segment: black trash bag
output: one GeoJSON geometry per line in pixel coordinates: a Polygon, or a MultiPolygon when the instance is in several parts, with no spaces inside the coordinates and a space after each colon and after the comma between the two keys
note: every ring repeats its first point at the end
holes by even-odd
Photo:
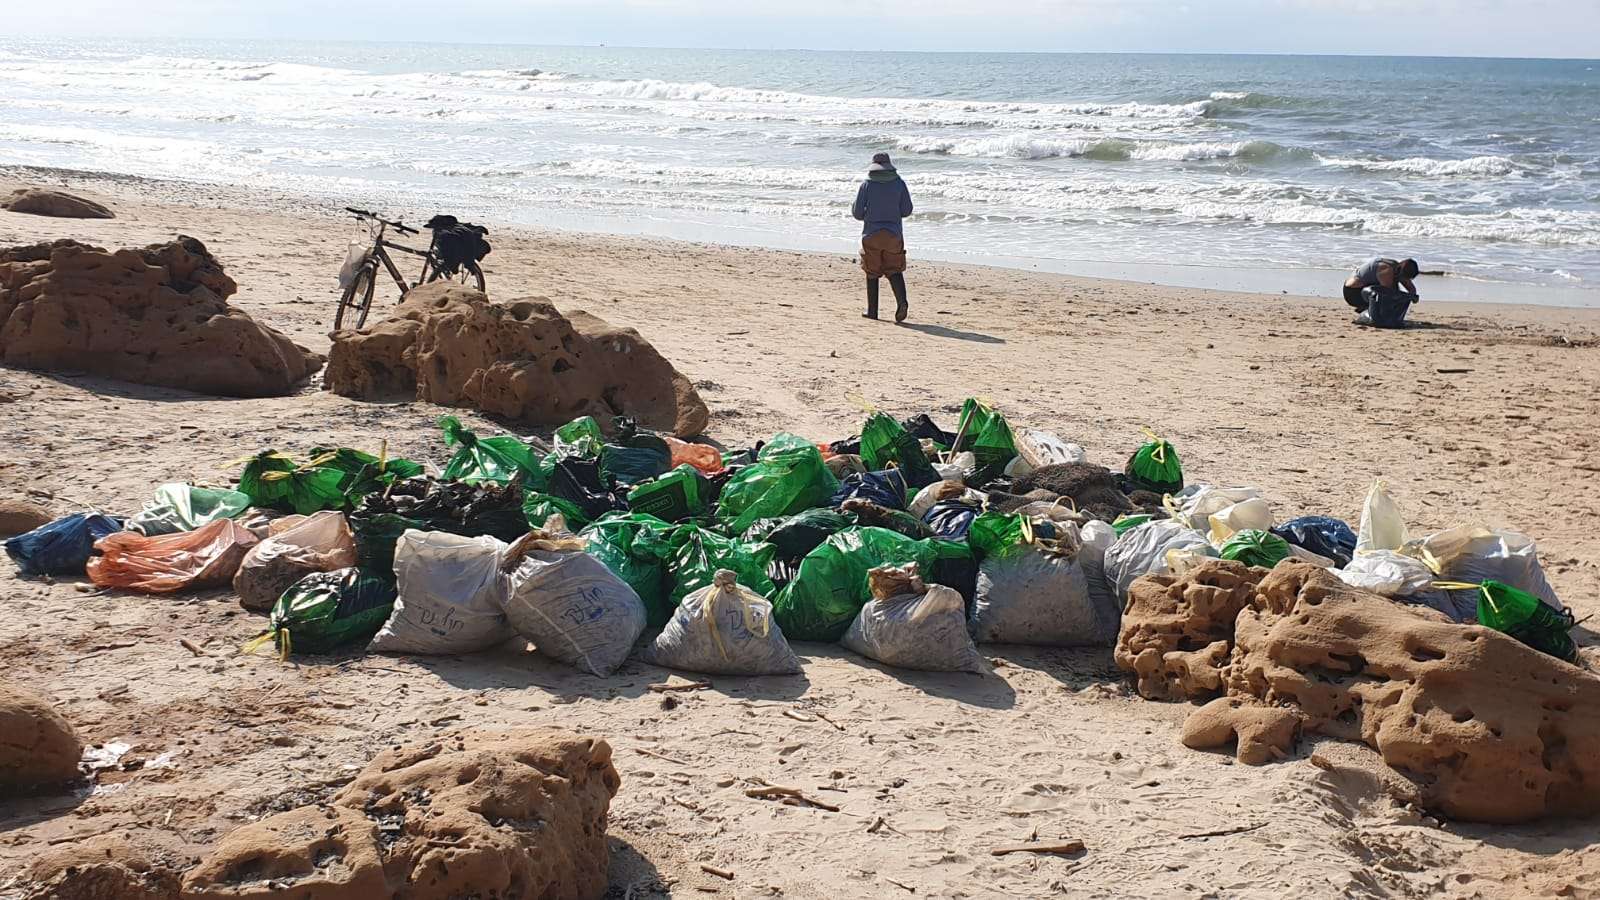
{"type": "Polygon", "coordinates": [[[590,521],[595,521],[608,512],[628,509],[627,502],[612,489],[599,460],[574,457],[566,457],[555,462],[545,493],[568,501],[577,506],[590,521]]]}
{"type": "Polygon", "coordinates": [[[965,541],[973,521],[981,513],[981,505],[957,499],[937,502],[923,515],[923,522],[934,537],[954,541],[965,541]]]}
{"type": "Polygon", "coordinates": [[[863,497],[857,497],[844,501],[840,506],[841,512],[855,516],[862,527],[875,527],[887,529],[916,540],[923,540],[932,536],[930,529],[917,517],[906,511],[881,505],[863,497]]]}
{"type": "Polygon", "coordinates": [[[1406,327],[1405,320],[1414,299],[1409,293],[1401,290],[1386,290],[1378,286],[1368,286],[1362,290],[1362,295],[1368,307],[1357,316],[1356,324],[1366,325],[1379,328],[1397,329],[1406,327]]]}
{"type": "Polygon", "coordinates": [[[619,416],[613,419],[614,438],[604,445],[601,452],[602,471],[621,485],[630,487],[653,479],[671,470],[671,449],[660,436],[648,430],[639,429],[633,417],[619,416]]]}
{"type": "Polygon", "coordinates": [[[1335,518],[1323,516],[1303,516],[1272,528],[1271,533],[1296,546],[1334,561],[1336,568],[1342,569],[1352,561],[1357,543],[1357,535],[1346,522],[1335,518]]]}
{"type": "Polygon", "coordinates": [[[920,439],[929,439],[948,450],[955,443],[956,435],[937,426],[928,414],[920,414],[911,418],[904,420],[902,424],[907,432],[920,439]]]}
{"type": "Polygon", "coordinates": [[[840,487],[831,500],[831,505],[837,507],[848,499],[864,499],[892,509],[904,510],[908,501],[908,487],[904,475],[896,468],[883,471],[849,475],[842,480],[840,487]]]}
{"type": "Polygon", "coordinates": [[[406,529],[445,532],[467,537],[490,536],[510,543],[529,531],[522,505],[523,492],[520,477],[505,485],[489,482],[477,484],[437,480],[426,475],[396,482],[384,491],[369,493],[347,518],[355,537],[359,564],[368,573],[392,579],[395,542],[406,529]]]}
{"type": "Polygon", "coordinates": [[[861,449],[861,440],[859,436],[852,437],[831,442],[828,449],[830,455],[860,455],[861,449]]]}
{"type": "Polygon", "coordinates": [[[803,511],[790,517],[757,520],[743,535],[743,540],[752,543],[767,542],[776,549],[776,559],[796,563],[834,534],[859,523],[854,515],[824,508],[803,511]]]}

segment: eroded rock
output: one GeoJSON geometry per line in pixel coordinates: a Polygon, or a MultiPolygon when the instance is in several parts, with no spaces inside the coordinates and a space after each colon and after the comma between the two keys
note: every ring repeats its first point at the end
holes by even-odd
{"type": "Polygon", "coordinates": [[[1181,740],[1184,745],[1193,749],[1212,749],[1235,744],[1237,761],[1252,765],[1263,764],[1283,757],[1292,749],[1301,729],[1302,716],[1294,709],[1280,706],[1267,706],[1239,697],[1223,697],[1213,700],[1187,717],[1183,726],[1181,740]]]}
{"type": "Polygon", "coordinates": [[[1291,704],[1301,713],[1306,731],[1360,740],[1377,750],[1387,764],[1418,781],[1425,804],[1457,818],[1506,824],[1543,816],[1600,812],[1600,677],[1482,626],[1456,624],[1425,608],[1403,605],[1347,586],[1323,568],[1286,560],[1261,581],[1257,601],[1237,615],[1235,650],[1224,679],[1229,696],[1272,706],[1291,704]]]}
{"type": "Polygon", "coordinates": [[[108,219],[115,217],[111,210],[99,203],[71,194],[46,188],[22,188],[14,191],[0,203],[0,207],[12,212],[64,218],[108,219]]]}
{"type": "Polygon", "coordinates": [[[608,807],[620,784],[607,742],[553,729],[540,729],[518,733],[471,735],[449,748],[436,745],[383,752],[326,805],[303,807],[239,828],[184,877],[184,900],[395,898],[430,900],[475,896],[513,900],[598,898],[605,893],[608,856],[605,834],[608,807]]]}
{"type": "Polygon", "coordinates": [[[1117,664],[1134,675],[1138,692],[1147,699],[1164,700],[1204,699],[1223,691],[1223,671],[1229,660],[1236,617],[1252,602],[1262,573],[1235,561],[1211,560],[1202,563],[1181,579],[1171,575],[1146,576],[1133,582],[1114,653],[1117,664]]]}
{"type": "Polygon", "coordinates": [[[178,872],[166,865],[152,860],[131,846],[119,834],[104,834],[53,849],[33,863],[28,870],[22,900],[178,900],[181,880],[178,872]]]}
{"type": "Polygon", "coordinates": [[[79,776],[78,764],[82,756],[83,746],[74,729],[44,696],[9,685],[0,684],[0,795],[19,795],[59,786],[76,780],[79,776]]]}
{"type": "Polygon", "coordinates": [[[471,407],[529,425],[557,425],[590,414],[607,427],[614,416],[630,416],[644,427],[689,437],[703,432],[710,414],[692,384],[632,328],[619,328],[579,310],[565,316],[541,297],[494,304],[478,291],[437,281],[410,291],[389,320],[362,330],[335,332],[325,384],[336,393],[366,400],[407,396],[443,405],[471,407]]]}
{"type": "Polygon", "coordinates": [[[0,250],[0,362],[12,366],[50,371],[83,371],[132,382],[178,388],[222,396],[256,397],[285,395],[320,367],[323,359],[225,302],[238,288],[199,240],[181,236],[173,242],[111,252],[70,240],[0,250]]]}

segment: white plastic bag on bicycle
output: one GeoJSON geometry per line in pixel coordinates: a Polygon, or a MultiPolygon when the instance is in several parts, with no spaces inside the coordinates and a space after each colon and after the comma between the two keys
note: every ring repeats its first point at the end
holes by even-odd
{"type": "Polygon", "coordinates": [[[368,227],[364,223],[358,229],[358,233],[352,236],[347,247],[347,256],[339,272],[338,278],[341,290],[348,290],[355,280],[362,266],[368,260],[373,241],[368,227]]]}

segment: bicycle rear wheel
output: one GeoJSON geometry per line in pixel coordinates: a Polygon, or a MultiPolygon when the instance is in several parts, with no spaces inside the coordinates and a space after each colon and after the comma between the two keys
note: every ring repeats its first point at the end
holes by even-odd
{"type": "Polygon", "coordinates": [[[484,275],[475,261],[466,261],[451,274],[446,274],[435,268],[430,270],[426,280],[428,282],[443,280],[464,286],[473,287],[481,293],[486,293],[486,285],[484,275]]]}
{"type": "Polygon", "coordinates": [[[370,261],[362,267],[341,296],[334,321],[333,330],[337,331],[345,328],[358,329],[363,326],[371,307],[376,281],[376,266],[370,261]],[[346,325],[347,318],[351,319],[351,324],[346,325]]]}

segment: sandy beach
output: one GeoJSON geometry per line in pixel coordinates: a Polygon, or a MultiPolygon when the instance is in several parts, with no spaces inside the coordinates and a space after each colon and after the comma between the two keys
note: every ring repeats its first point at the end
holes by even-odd
{"type": "MultiPolygon", "coordinates": [[[[47,849],[111,832],[186,864],[236,825],[326,792],[383,748],[471,729],[553,724],[605,737],[614,746],[623,787],[611,806],[612,897],[1600,897],[1593,823],[1553,821],[1511,828],[1444,822],[1390,799],[1372,751],[1323,739],[1304,740],[1293,758],[1257,769],[1179,745],[1178,728],[1190,706],[1140,700],[1104,651],[985,647],[994,675],[925,675],[871,665],[838,647],[797,643],[806,674],[794,678],[721,679],[670,704],[646,688],[670,673],[634,661],[609,680],[579,674],[511,646],[480,656],[441,659],[348,655],[331,664],[296,664],[237,652],[265,626],[226,590],[168,598],[92,591],[78,579],[26,581],[1,573],[0,664],[13,681],[50,693],[87,741],[125,741],[143,758],[173,754],[167,767],[104,774],[93,796],[0,803],[0,898],[47,849]],[[748,799],[737,783],[753,776],[830,798],[838,813],[748,799]],[[1082,839],[1080,855],[991,857],[989,847],[1029,837],[1082,839]],[[731,882],[702,871],[701,863],[735,873],[731,882]]],[[[1600,309],[1422,302],[1405,332],[1356,329],[1331,283],[1325,296],[1234,294],[917,261],[912,223],[911,319],[905,327],[860,318],[862,282],[852,257],[509,228],[488,221],[494,249],[484,266],[492,299],[539,297],[637,329],[694,382],[713,411],[708,436],[733,448],[786,429],[825,441],[856,429],[863,400],[902,416],[923,412],[950,426],[965,396],[986,397],[1014,423],[1050,429],[1088,449],[1090,460],[1119,470],[1147,424],[1177,445],[1191,481],[1264,487],[1278,515],[1331,514],[1355,522],[1368,484],[1383,477],[1419,533],[1479,521],[1533,534],[1550,581],[1580,619],[1600,609],[1600,309]]],[[[355,402],[321,390],[318,378],[290,398],[228,400],[71,374],[0,371],[0,497],[40,497],[57,509],[136,510],[163,481],[227,484],[237,458],[269,446],[295,453],[329,442],[443,462],[432,405],[355,402]]],[[[241,285],[233,303],[315,351],[324,352],[351,221],[295,195],[81,174],[0,169],[0,194],[23,184],[60,186],[111,205],[118,218],[88,222],[0,212],[0,247],[69,237],[112,248],[199,237],[241,285]]],[[[399,300],[392,284],[379,284],[374,319],[399,300]]],[[[436,209],[386,210],[418,224],[436,209]]],[[[498,427],[475,412],[457,411],[475,429],[498,427]]]]}

